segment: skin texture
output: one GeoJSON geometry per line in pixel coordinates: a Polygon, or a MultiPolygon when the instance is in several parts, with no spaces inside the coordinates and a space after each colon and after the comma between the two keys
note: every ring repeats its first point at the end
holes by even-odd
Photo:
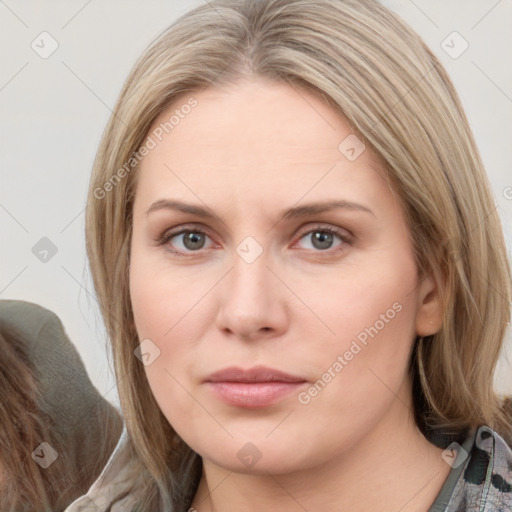
{"type": "MultiPolygon", "coordinates": [[[[429,278],[419,279],[407,225],[378,158],[368,147],[352,162],[337,147],[352,131],[346,121],[317,96],[289,85],[253,77],[224,88],[210,88],[194,93],[198,105],[144,158],[138,174],[131,253],[130,287],[136,327],[141,340],[150,339],[161,352],[145,369],[153,393],[164,415],[183,439],[203,457],[203,475],[193,506],[200,512],[228,510],[278,510],[424,511],[432,503],[451,469],[441,458],[442,451],[425,440],[414,423],[407,366],[415,335],[429,335],[441,328],[442,308],[435,286],[429,278]],[[235,365],[245,369],[263,365],[301,377],[307,381],[300,389],[268,407],[253,410],[226,404],[216,397],[203,381],[212,372],[235,365]],[[314,201],[343,200],[358,203],[372,212],[344,208],[281,220],[282,211],[314,201]],[[213,220],[165,208],[146,213],[153,202],[171,198],[211,209],[213,220]],[[332,368],[362,331],[376,325],[378,331],[339,372],[332,368]],[[185,227],[205,231],[204,245],[186,245],[183,234],[159,244],[160,237],[185,227]],[[245,237],[253,237],[264,251],[250,264],[236,252],[245,237]],[[307,404],[299,402],[298,391],[305,392],[331,368],[331,379],[307,404]],[[314,238],[324,227],[338,229],[347,242],[334,235],[330,246],[314,244],[314,238]],[[243,447],[260,460],[250,465],[237,455],[243,447]],[[394,305],[396,315],[385,314],[394,305]]],[[[185,95],[155,121],[155,128],[190,97],[185,95]]],[[[253,255],[255,246],[241,244],[253,255]]]]}

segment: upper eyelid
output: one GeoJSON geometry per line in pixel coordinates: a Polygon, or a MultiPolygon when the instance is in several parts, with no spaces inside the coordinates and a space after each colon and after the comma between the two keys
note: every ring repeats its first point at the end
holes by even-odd
{"type": "Polygon", "coordinates": [[[307,234],[314,230],[321,231],[324,229],[328,231],[339,232],[346,232],[350,236],[354,236],[347,229],[338,226],[334,226],[327,223],[317,223],[316,226],[312,226],[308,227],[300,228],[297,233],[299,235],[307,234]]]}
{"type": "MultiPolygon", "coordinates": [[[[311,232],[324,230],[332,232],[345,242],[353,239],[354,235],[345,228],[342,228],[338,226],[334,226],[324,222],[317,222],[316,225],[308,226],[304,226],[296,230],[295,238],[299,240],[304,236],[311,233],[311,232]]],[[[208,232],[209,230],[200,224],[189,223],[181,226],[164,231],[160,238],[160,239],[169,241],[175,237],[182,235],[186,232],[193,232],[195,231],[200,232],[212,239],[208,232]]],[[[314,222],[309,224],[315,224],[314,222]]]]}
{"type": "MultiPolygon", "coordinates": [[[[193,223],[188,223],[172,228],[165,229],[162,234],[162,235],[173,232],[175,235],[180,234],[185,231],[192,231],[196,230],[208,234],[209,228],[204,226],[200,223],[197,224],[193,223]]],[[[350,231],[346,228],[341,227],[333,225],[327,222],[316,221],[316,223],[313,221],[308,223],[308,225],[312,224],[312,226],[304,226],[295,231],[301,233],[306,233],[312,230],[318,229],[319,230],[324,228],[334,230],[345,231],[351,235],[350,231]]]]}

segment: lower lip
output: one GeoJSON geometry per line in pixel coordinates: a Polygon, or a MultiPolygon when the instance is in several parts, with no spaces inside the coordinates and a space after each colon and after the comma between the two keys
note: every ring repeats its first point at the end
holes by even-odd
{"type": "Polygon", "coordinates": [[[299,388],[303,386],[306,382],[261,382],[253,383],[231,382],[207,382],[213,393],[226,403],[238,407],[255,409],[269,406],[277,402],[293,392],[297,392],[299,388]]]}

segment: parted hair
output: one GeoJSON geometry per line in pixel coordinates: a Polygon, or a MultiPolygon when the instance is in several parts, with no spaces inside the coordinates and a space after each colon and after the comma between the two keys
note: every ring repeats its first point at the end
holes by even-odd
{"type": "Polygon", "coordinates": [[[409,369],[416,384],[414,395],[415,417],[421,430],[459,432],[485,423],[509,441],[512,430],[509,400],[496,394],[492,380],[510,318],[511,286],[510,267],[499,217],[481,158],[458,96],[443,66],[421,38],[394,13],[373,0],[212,0],[180,17],[148,46],[128,76],[103,135],[93,167],[86,213],[87,250],[94,283],[112,345],[121,404],[135,456],[132,493],[138,497],[139,510],[185,510],[196,489],[201,469],[200,456],[183,443],[159,409],[134,350],[140,342],[135,329],[129,291],[130,248],[138,166],[118,174],[143,144],[156,117],[173,104],[207,87],[227,86],[242,77],[265,77],[316,94],[344,117],[357,135],[381,158],[390,184],[405,214],[420,276],[432,275],[438,285],[444,303],[444,322],[437,334],[415,340],[409,369]]]}

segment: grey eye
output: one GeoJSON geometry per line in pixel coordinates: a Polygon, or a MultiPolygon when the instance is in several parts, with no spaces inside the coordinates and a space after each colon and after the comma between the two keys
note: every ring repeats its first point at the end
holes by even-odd
{"type": "Polygon", "coordinates": [[[190,250],[195,250],[203,248],[205,241],[205,235],[202,233],[191,232],[187,232],[182,234],[183,238],[183,243],[186,248],[190,250]]]}
{"type": "Polygon", "coordinates": [[[312,230],[305,234],[300,240],[309,240],[308,246],[304,246],[301,248],[310,249],[315,249],[320,251],[329,249],[337,245],[340,245],[343,241],[340,236],[328,230],[322,229],[315,229],[317,230],[312,230]],[[334,243],[336,238],[339,240],[337,244],[334,243]]]}

